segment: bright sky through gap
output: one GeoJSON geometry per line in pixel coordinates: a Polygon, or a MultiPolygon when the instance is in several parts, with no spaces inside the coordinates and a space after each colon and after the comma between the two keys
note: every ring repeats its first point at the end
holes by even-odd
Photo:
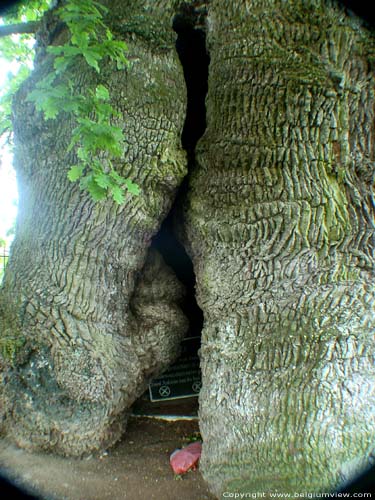
{"type": "MultiPolygon", "coordinates": [[[[17,190],[16,176],[12,164],[12,155],[8,147],[1,142],[0,143],[0,239],[4,239],[10,244],[12,237],[7,237],[7,232],[13,225],[17,212],[18,191],[17,190]]],[[[10,62],[0,58],[0,89],[2,88],[6,80],[8,73],[17,73],[20,64],[15,61],[10,62]]]]}
{"type": "Polygon", "coordinates": [[[17,213],[17,204],[18,196],[16,178],[15,172],[12,166],[12,156],[7,150],[5,153],[3,147],[1,153],[0,178],[0,238],[4,238],[8,241],[11,239],[5,236],[7,232],[12,226],[17,213]]]}
{"type": "MultiPolygon", "coordinates": [[[[17,188],[16,175],[12,165],[13,156],[6,144],[0,140],[0,239],[5,239],[9,245],[14,236],[8,237],[7,233],[14,223],[17,214],[18,192],[17,188]]],[[[2,58],[0,52],[0,95],[9,74],[17,75],[21,64],[17,60],[9,61],[2,58]]],[[[32,49],[35,41],[32,37],[25,43],[32,49]]],[[[20,36],[16,34],[10,36],[16,44],[20,40],[20,36]]],[[[31,59],[28,64],[31,70],[33,65],[31,59]]],[[[3,19],[0,17],[0,24],[4,24],[3,19]]]]}

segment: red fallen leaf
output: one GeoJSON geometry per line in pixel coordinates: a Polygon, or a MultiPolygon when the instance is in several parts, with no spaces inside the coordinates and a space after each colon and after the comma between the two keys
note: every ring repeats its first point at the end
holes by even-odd
{"type": "Polygon", "coordinates": [[[170,457],[170,463],[173,470],[175,474],[182,474],[186,472],[191,469],[196,469],[196,466],[200,458],[202,449],[202,443],[198,441],[193,443],[192,443],[182,449],[175,450],[170,457]]]}

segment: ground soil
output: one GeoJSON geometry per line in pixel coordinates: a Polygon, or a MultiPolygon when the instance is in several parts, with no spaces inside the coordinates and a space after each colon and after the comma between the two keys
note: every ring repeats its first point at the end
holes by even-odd
{"type": "Polygon", "coordinates": [[[216,498],[210,494],[198,469],[176,478],[169,464],[169,456],[176,449],[187,444],[199,435],[198,419],[169,421],[137,415],[130,418],[126,434],[121,442],[103,454],[82,459],[63,458],[39,453],[30,453],[19,449],[5,440],[0,440],[0,467],[21,485],[26,486],[43,499],[56,500],[120,500],[124,499],[135,500],[153,499],[164,500],[212,500],[216,498]]]}

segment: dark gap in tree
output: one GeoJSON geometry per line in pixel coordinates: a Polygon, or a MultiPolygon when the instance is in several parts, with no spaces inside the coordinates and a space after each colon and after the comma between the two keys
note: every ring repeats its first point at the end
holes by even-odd
{"type": "MultiPolygon", "coordinates": [[[[208,78],[209,56],[206,49],[206,37],[204,29],[200,25],[202,14],[196,11],[194,7],[183,4],[173,21],[173,28],[177,34],[176,49],[182,65],[187,89],[187,101],[186,116],[181,138],[182,147],[186,150],[188,158],[188,169],[190,170],[195,160],[194,154],[196,145],[206,128],[206,113],[205,100],[208,88],[208,78]]],[[[203,324],[203,314],[196,301],[195,294],[195,276],[192,262],[185,249],[176,237],[174,229],[180,220],[178,207],[181,199],[186,192],[188,183],[187,177],[180,187],[171,211],[163,222],[159,231],[154,238],[152,244],[162,255],[165,261],[174,271],[177,277],[186,287],[187,295],[183,309],[190,322],[189,336],[200,336],[203,324]]]]}
{"type": "Polygon", "coordinates": [[[175,215],[173,209],[164,221],[157,235],[153,238],[152,245],[155,248],[161,253],[166,264],[171,267],[179,280],[186,287],[186,296],[181,307],[186,317],[188,318],[190,326],[187,336],[200,336],[203,325],[203,313],[197,303],[195,296],[195,275],[192,262],[184,247],[178,240],[174,233],[173,227],[175,223],[175,215]]]}
{"type": "MultiPolygon", "coordinates": [[[[181,138],[182,147],[186,150],[188,161],[188,172],[192,170],[195,160],[195,148],[206,127],[206,116],[205,99],[208,87],[208,75],[209,57],[207,53],[204,27],[205,11],[183,3],[173,21],[173,28],[177,34],[176,49],[183,68],[187,92],[187,104],[185,121],[181,138]]],[[[133,406],[133,413],[140,415],[164,415],[171,412],[175,415],[197,415],[198,403],[197,398],[190,398],[191,395],[198,396],[200,384],[199,360],[197,354],[200,344],[200,339],[189,339],[182,344],[182,356],[159,378],[152,380],[150,386],[150,393],[146,392],[133,406]],[[166,407],[163,400],[178,399],[178,405],[168,400],[166,407]],[[166,389],[167,396],[161,393],[161,389],[166,389]],[[183,366],[183,378],[179,366],[183,366]],[[187,382],[187,371],[191,379],[187,382]],[[173,380],[170,387],[167,385],[173,380]]],[[[188,173],[177,193],[173,206],[152,241],[151,246],[160,252],[166,264],[173,269],[177,277],[185,286],[187,293],[182,308],[191,325],[185,337],[200,337],[203,325],[203,313],[197,303],[195,295],[195,275],[192,262],[181,242],[177,238],[176,233],[183,222],[182,217],[181,203],[187,193],[189,173],[188,173]]]]}
{"type": "MultiPolygon", "coordinates": [[[[192,262],[184,247],[176,235],[183,222],[182,217],[181,203],[187,192],[189,175],[195,163],[195,148],[206,127],[206,116],[205,99],[208,87],[208,77],[209,57],[207,53],[204,27],[205,13],[204,9],[183,3],[173,21],[173,28],[177,34],[176,49],[182,65],[186,84],[187,96],[186,116],[181,138],[182,147],[187,151],[188,173],[177,193],[173,206],[150,244],[161,253],[166,264],[173,269],[178,279],[184,284],[187,293],[181,308],[191,324],[185,337],[200,337],[203,325],[203,313],[197,303],[195,295],[195,275],[192,262]]],[[[161,415],[167,414],[197,416],[198,400],[189,396],[198,396],[200,385],[200,375],[198,353],[201,338],[185,340],[182,346],[182,356],[158,378],[150,382],[150,393],[145,393],[133,406],[133,414],[144,415],[148,414],[161,415]],[[170,400],[178,398],[178,404],[170,400]]]]}
{"type": "Polygon", "coordinates": [[[205,100],[208,89],[208,72],[210,59],[206,47],[206,35],[204,27],[205,19],[205,11],[201,11],[195,8],[191,5],[181,4],[180,11],[175,17],[173,21],[173,29],[177,33],[176,48],[183,70],[186,84],[187,94],[187,103],[186,116],[181,138],[183,148],[187,151],[188,155],[190,161],[194,159],[194,153],[197,142],[203,134],[206,128],[206,111],[205,100]]]}
{"type": "MultiPolygon", "coordinates": [[[[151,246],[160,252],[166,264],[173,269],[177,277],[185,286],[187,293],[182,308],[191,325],[185,337],[200,337],[203,325],[203,313],[197,303],[195,295],[195,275],[192,262],[184,247],[176,235],[183,222],[181,204],[188,190],[188,179],[195,162],[195,148],[206,127],[206,113],[205,100],[208,88],[208,79],[209,57],[206,48],[205,23],[206,11],[201,2],[188,5],[184,2],[180,7],[173,21],[173,28],[177,34],[176,49],[182,65],[186,84],[187,96],[186,116],[181,138],[182,147],[186,150],[188,161],[188,174],[180,186],[171,210],[152,241],[151,246]]],[[[183,344],[181,358],[158,378],[150,382],[150,393],[146,392],[133,406],[133,413],[139,415],[165,415],[171,412],[175,415],[185,415],[197,416],[198,400],[189,396],[198,396],[200,382],[199,361],[197,354],[200,344],[200,338],[187,340],[183,344]],[[185,375],[187,370],[193,375],[189,382],[182,378],[178,367],[183,363],[185,375]],[[167,388],[168,395],[165,399],[178,399],[178,403],[166,401],[167,405],[163,405],[164,395],[159,391],[167,388]],[[174,381],[171,387],[166,386],[171,377],[174,381]],[[157,381],[165,385],[160,388],[157,381]],[[181,376],[181,382],[175,383],[181,376]]]]}
{"type": "Polygon", "coordinates": [[[375,14],[374,9],[370,7],[368,0],[338,0],[338,4],[343,5],[348,11],[347,13],[349,16],[353,14],[361,18],[370,29],[375,28],[375,14]]]}

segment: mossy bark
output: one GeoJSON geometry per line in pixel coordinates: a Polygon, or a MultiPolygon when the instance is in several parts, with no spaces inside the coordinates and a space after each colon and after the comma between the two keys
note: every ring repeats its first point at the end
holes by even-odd
{"type": "Polygon", "coordinates": [[[317,0],[227,1],[212,0],[208,5],[208,46],[211,58],[207,103],[207,129],[196,150],[196,161],[185,206],[186,238],[196,271],[198,302],[205,316],[201,353],[203,387],[200,396],[200,424],[204,443],[201,469],[216,495],[224,491],[255,492],[316,492],[333,488],[365,463],[374,448],[375,428],[373,416],[375,405],[374,328],[374,214],[373,191],[374,159],[374,33],[367,30],[359,20],[340,9],[337,3],[317,0]]]}
{"type": "MultiPolygon", "coordinates": [[[[201,469],[214,492],[315,492],[332,488],[366,462],[373,449],[375,428],[372,416],[375,407],[374,328],[374,219],[373,204],[374,142],[374,36],[359,20],[340,9],[335,1],[306,0],[211,0],[208,4],[208,40],[211,59],[206,132],[199,144],[184,210],[186,243],[192,256],[197,277],[197,296],[205,316],[201,353],[203,384],[200,400],[200,420],[204,443],[201,469]]],[[[16,159],[21,195],[17,235],[1,296],[1,333],[15,342],[14,366],[4,373],[5,430],[22,445],[75,454],[106,446],[120,437],[125,420],[121,415],[144,387],[146,379],[173,359],[186,324],[178,308],[181,287],[157,254],[146,255],[150,240],[172,203],[175,191],[186,171],[179,140],[185,111],[185,90],[170,24],[176,6],[167,1],[110,1],[113,30],[130,44],[131,69],[120,72],[108,65],[101,75],[114,90],[126,138],[122,172],[140,184],[143,193],[120,207],[110,201],[97,205],[66,180],[66,165],[75,163],[74,155],[65,155],[72,125],[66,120],[45,123],[24,97],[51,64],[41,53],[38,67],[15,100],[16,159]]],[[[86,86],[94,77],[76,68],[76,80],[86,86]]]]}
{"type": "MultiPolygon", "coordinates": [[[[51,61],[40,46],[34,72],[18,93],[14,102],[15,160],[20,193],[20,201],[16,238],[13,244],[0,299],[0,334],[17,347],[12,364],[5,372],[1,399],[4,406],[4,431],[21,446],[77,455],[108,446],[121,436],[126,422],[125,412],[136,398],[143,392],[149,379],[169,365],[178,355],[180,341],[187,328],[187,321],[178,307],[185,290],[157,253],[148,251],[151,240],[171,206],[178,187],[186,173],[186,160],[180,144],[186,101],[183,74],[175,49],[175,34],[172,29],[173,1],[132,1],[126,2],[106,1],[110,13],[107,21],[116,35],[128,43],[130,67],[120,71],[107,61],[99,76],[78,65],[72,71],[71,79],[83,88],[103,83],[111,89],[114,107],[121,113],[116,123],[123,128],[125,140],[123,157],[116,164],[120,173],[138,183],[141,189],[140,197],[127,196],[125,204],[120,206],[111,201],[94,203],[89,196],[67,180],[67,169],[76,162],[75,153],[66,153],[74,124],[66,115],[46,122],[27,99],[27,94],[51,68],[51,61]]],[[[42,39],[56,44],[53,33],[61,40],[68,36],[65,29],[54,31],[56,24],[49,14],[42,33],[42,39]]]]}

